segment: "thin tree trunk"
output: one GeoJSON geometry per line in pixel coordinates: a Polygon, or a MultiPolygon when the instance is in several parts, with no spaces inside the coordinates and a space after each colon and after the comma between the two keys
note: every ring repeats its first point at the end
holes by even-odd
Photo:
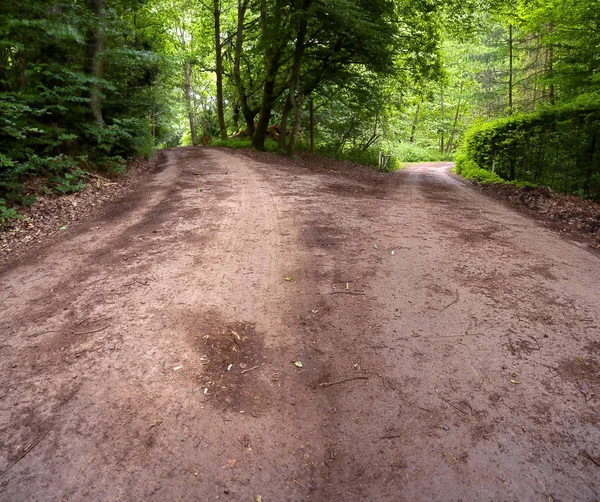
{"type": "Polygon", "coordinates": [[[215,45],[216,65],[216,83],[217,115],[219,126],[220,139],[227,139],[227,131],[224,116],[223,91],[223,59],[221,37],[220,30],[221,4],[221,0],[214,0],[213,5],[215,45]]]}
{"type": "Polygon", "coordinates": [[[286,151],[287,131],[287,126],[288,122],[289,114],[292,109],[292,104],[289,97],[286,100],[282,111],[282,115],[280,123],[279,140],[279,149],[282,151],[286,151]]]}
{"type": "Polygon", "coordinates": [[[239,103],[236,103],[236,104],[233,111],[233,117],[234,129],[235,133],[239,133],[239,116],[240,112],[239,103]]]}
{"type": "Polygon", "coordinates": [[[192,93],[191,82],[191,63],[185,61],[184,65],[185,87],[185,94],[188,117],[192,141],[193,146],[197,145],[197,141],[195,119],[194,114],[192,93]]]}
{"type": "Polygon", "coordinates": [[[512,116],[513,110],[513,25],[509,23],[509,88],[508,90],[509,112],[512,116]]]}
{"type": "Polygon", "coordinates": [[[105,127],[102,111],[102,86],[100,82],[104,77],[105,67],[103,56],[106,46],[106,35],[104,31],[104,26],[106,15],[106,0],[89,0],[88,7],[93,11],[95,25],[88,31],[87,42],[87,49],[85,70],[88,76],[92,77],[92,81],[89,88],[89,103],[92,114],[96,123],[101,127],[105,127]]]}
{"type": "Polygon", "coordinates": [[[444,123],[445,117],[444,100],[444,96],[443,89],[442,87],[441,94],[441,114],[442,118],[441,125],[440,152],[441,153],[445,152],[444,151],[444,123]]]}
{"type": "MultiPolygon", "coordinates": [[[[547,68],[550,79],[554,78],[553,77],[553,48],[552,43],[548,49],[547,57],[548,61],[547,68]]],[[[551,105],[555,105],[555,89],[554,85],[551,79],[549,87],[549,100],[551,105]]],[[[550,34],[552,34],[554,27],[553,23],[549,23],[548,28],[550,34]]]]}
{"type": "Polygon", "coordinates": [[[18,71],[19,71],[18,75],[19,87],[22,92],[27,86],[27,80],[26,71],[27,63],[25,51],[24,49],[20,49],[17,54],[18,66],[18,71]]]}
{"type": "Polygon", "coordinates": [[[459,97],[457,104],[456,112],[454,118],[453,125],[449,139],[446,148],[446,152],[448,155],[451,151],[453,145],[454,137],[456,133],[457,124],[459,116],[461,104],[463,88],[464,88],[464,81],[462,81],[460,86],[459,97]]]}
{"type": "Polygon", "coordinates": [[[411,129],[411,135],[409,141],[410,143],[414,143],[415,139],[416,128],[418,123],[419,116],[420,110],[420,103],[421,102],[417,103],[414,117],[411,129]]]}
{"type": "Polygon", "coordinates": [[[314,153],[314,100],[311,96],[310,101],[310,153],[314,153]]]}
{"type": "Polygon", "coordinates": [[[292,158],[295,148],[296,142],[298,135],[301,123],[301,115],[302,105],[304,97],[302,90],[298,88],[298,95],[295,101],[295,111],[294,124],[291,132],[290,139],[287,151],[287,155],[292,158]]]}

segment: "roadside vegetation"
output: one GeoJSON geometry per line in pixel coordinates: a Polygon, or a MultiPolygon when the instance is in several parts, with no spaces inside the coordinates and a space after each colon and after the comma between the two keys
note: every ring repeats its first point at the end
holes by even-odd
{"type": "Polygon", "coordinates": [[[0,225],[18,217],[19,208],[34,203],[37,197],[72,193],[86,189],[92,176],[126,176],[127,162],[136,157],[150,158],[157,148],[206,144],[274,151],[293,157],[297,152],[310,152],[378,167],[380,152],[393,156],[385,170],[396,170],[404,162],[453,160],[459,147],[457,172],[481,180],[550,185],[552,189],[598,199],[600,190],[598,141],[600,110],[598,60],[600,56],[599,13],[591,0],[516,2],[477,0],[422,3],[405,0],[206,0],[141,0],[133,3],[116,0],[42,0],[22,3],[11,0],[0,4],[0,225]]]}

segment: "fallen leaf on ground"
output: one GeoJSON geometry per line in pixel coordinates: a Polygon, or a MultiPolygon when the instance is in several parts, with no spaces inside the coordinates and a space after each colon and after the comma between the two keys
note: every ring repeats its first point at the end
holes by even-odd
{"type": "Polygon", "coordinates": [[[184,368],[183,367],[183,366],[177,366],[173,368],[173,371],[178,371],[184,368]]]}
{"type": "Polygon", "coordinates": [[[151,429],[162,424],[163,422],[163,420],[161,419],[156,419],[158,420],[154,420],[149,426],[148,429],[151,429]]]}
{"type": "Polygon", "coordinates": [[[294,280],[293,279],[290,275],[290,277],[285,277],[284,280],[289,282],[294,280]]]}
{"type": "Polygon", "coordinates": [[[294,364],[296,367],[300,368],[304,367],[303,366],[302,362],[298,361],[295,361],[294,364]]]}

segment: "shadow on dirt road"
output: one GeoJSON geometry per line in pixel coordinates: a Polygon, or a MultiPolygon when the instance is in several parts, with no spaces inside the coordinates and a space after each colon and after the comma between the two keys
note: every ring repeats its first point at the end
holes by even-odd
{"type": "Polygon", "coordinates": [[[419,164],[392,176],[334,163],[317,166],[292,164],[278,157],[199,148],[162,151],[159,172],[105,214],[69,231],[1,274],[0,303],[0,500],[254,500],[259,494],[263,501],[298,500],[594,500],[598,499],[600,356],[598,296],[600,279],[599,259],[446,175],[444,164],[419,164]]]}

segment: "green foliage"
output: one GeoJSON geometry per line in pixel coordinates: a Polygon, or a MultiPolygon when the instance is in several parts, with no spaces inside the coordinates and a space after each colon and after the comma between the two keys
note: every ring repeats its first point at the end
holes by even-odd
{"type": "Polygon", "coordinates": [[[10,220],[19,219],[20,217],[15,209],[10,207],[6,207],[6,200],[0,197],[0,226],[6,224],[10,222],[10,220]]]}
{"type": "Polygon", "coordinates": [[[82,171],[100,169],[113,176],[124,172],[124,160],[136,155],[151,157],[156,142],[171,135],[169,126],[159,117],[168,107],[163,105],[170,93],[163,90],[160,78],[167,66],[163,59],[151,50],[151,35],[137,26],[137,20],[128,16],[132,9],[142,8],[143,1],[134,6],[108,0],[105,9],[97,10],[101,2],[68,2],[61,0],[42,0],[28,3],[5,2],[0,5],[0,195],[8,204],[32,202],[21,186],[28,177],[39,176],[47,179],[46,191],[52,193],[69,193],[81,190],[85,185],[82,171]]]}
{"type": "Polygon", "coordinates": [[[480,183],[488,183],[503,184],[507,182],[495,173],[481,168],[471,159],[466,154],[462,153],[456,156],[456,160],[455,173],[467,179],[471,179],[480,183]]]}
{"type": "Polygon", "coordinates": [[[402,142],[404,143],[398,143],[392,146],[391,151],[394,156],[397,157],[400,162],[428,162],[452,160],[454,154],[450,153],[441,153],[437,150],[430,148],[425,148],[416,144],[402,142]]]}
{"type": "Polygon", "coordinates": [[[521,114],[473,126],[464,136],[462,148],[464,155],[456,159],[460,170],[472,171],[473,165],[489,172],[493,171],[504,180],[546,185],[557,191],[593,198],[600,198],[600,98],[595,95],[583,97],[567,105],[556,107],[549,107],[532,114],[521,114]]]}
{"type": "MultiPolygon", "coordinates": [[[[212,138],[210,144],[212,146],[222,147],[234,149],[242,149],[251,148],[251,140],[247,138],[229,138],[224,140],[217,138],[212,138]]],[[[279,147],[277,142],[269,138],[265,142],[265,151],[277,152],[279,147]]]]}

